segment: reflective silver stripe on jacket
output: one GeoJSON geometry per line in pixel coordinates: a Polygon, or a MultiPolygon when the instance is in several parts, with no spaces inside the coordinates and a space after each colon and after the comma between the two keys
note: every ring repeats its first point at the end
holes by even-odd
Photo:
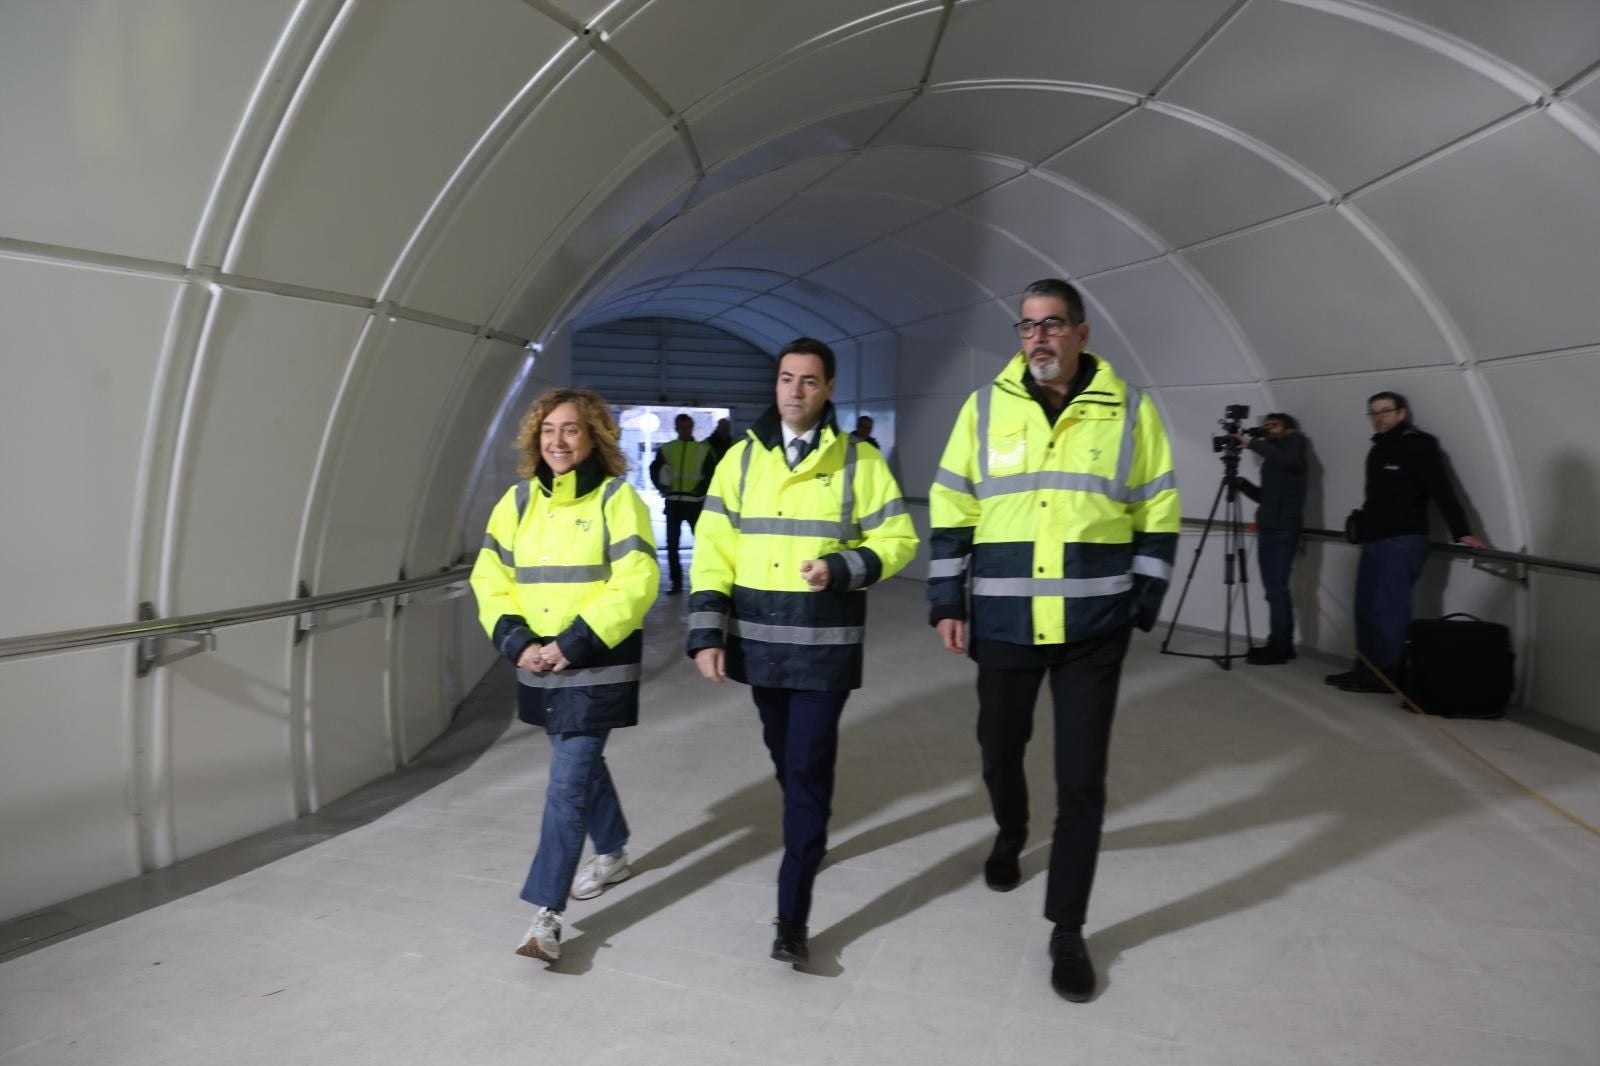
{"type": "Polygon", "coordinates": [[[1145,502],[1153,498],[1161,492],[1176,487],[1175,474],[1169,471],[1142,485],[1130,488],[1127,495],[1128,502],[1133,503],[1145,502]]]}
{"type": "Polygon", "coordinates": [[[607,559],[613,563],[633,551],[638,551],[647,555],[654,555],[653,550],[648,541],[640,535],[632,535],[607,547],[607,559]]]}
{"type": "Polygon", "coordinates": [[[610,577],[611,567],[607,562],[603,564],[559,566],[516,566],[516,581],[521,584],[534,584],[547,583],[556,584],[604,581],[610,577]]]}
{"type": "Polygon", "coordinates": [[[1116,475],[1116,483],[1123,494],[1119,498],[1126,499],[1126,492],[1133,464],[1135,431],[1143,392],[1131,383],[1125,383],[1124,422],[1116,475]]]}
{"type": "Polygon", "coordinates": [[[1157,558],[1141,555],[1135,555],[1132,563],[1131,572],[1135,574],[1151,577],[1170,582],[1173,570],[1173,565],[1157,558]]]}
{"type": "Polygon", "coordinates": [[[744,621],[731,617],[728,621],[728,632],[741,638],[771,643],[798,645],[846,645],[863,643],[865,627],[806,627],[770,625],[744,621]]]}
{"type": "Polygon", "coordinates": [[[986,480],[989,475],[988,467],[989,429],[992,400],[994,385],[991,383],[979,390],[977,433],[977,448],[980,480],[986,480]]]}
{"type": "MultiPolygon", "coordinates": [[[[908,513],[903,499],[897,498],[891,500],[878,510],[861,518],[859,525],[860,529],[864,531],[875,529],[891,518],[908,513]]],[[[850,520],[846,515],[846,521],[850,520]]]]}
{"type": "Polygon", "coordinates": [[[795,536],[810,536],[843,540],[855,539],[858,534],[854,526],[830,520],[777,518],[771,519],[748,518],[744,520],[740,530],[742,534],[761,534],[795,536]]]}
{"type": "Polygon", "coordinates": [[[728,618],[724,613],[718,612],[703,611],[689,613],[688,626],[691,630],[710,629],[725,631],[728,627],[728,618]]]}
{"type": "Polygon", "coordinates": [[[518,522],[519,528],[528,507],[531,494],[531,480],[523,480],[517,483],[515,490],[515,498],[518,522]]]}
{"type": "Polygon", "coordinates": [[[1074,579],[1060,578],[974,578],[971,583],[972,595],[1023,597],[1062,597],[1083,598],[1119,594],[1129,590],[1134,586],[1131,572],[1106,577],[1074,579]]]}
{"type": "Polygon", "coordinates": [[[514,555],[511,550],[501,545],[492,534],[486,533],[483,541],[482,548],[496,553],[501,563],[509,569],[515,567],[514,555]]]}
{"type": "Polygon", "coordinates": [[[595,685],[637,683],[642,675],[642,667],[639,663],[615,666],[584,668],[570,668],[557,672],[546,672],[538,673],[522,669],[518,670],[518,682],[524,686],[549,689],[581,687],[595,685]]]}
{"type": "Polygon", "coordinates": [[[852,590],[862,589],[866,584],[867,570],[865,561],[859,550],[846,550],[839,553],[847,567],[850,577],[848,588],[852,590]]]}
{"type": "Polygon", "coordinates": [[[929,579],[958,577],[967,570],[969,558],[965,556],[951,559],[935,559],[930,562],[928,574],[929,579]]]}
{"type": "Polygon", "coordinates": [[[732,527],[736,530],[740,530],[740,513],[728,510],[722,498],[714,495],[708,495],[705,499],[702,514],[721,514],[726,517],[732,527]]]}
{"type": "Polygon", "coordinates": [[[974,495],[975,485],[963,476],[940,466],[937,472],[933,483],[952,490],[970,495],[974,495]]]}
{"type": "Polygon", "coordinates": [[[1054,471],[1037,472],[993,476],[977,485],[975,494],[978,500],[991,499],[998,496],[1047,489],[1054,489],[1095,493],[1120,502],[1124,497],[1123,484],[1097,475],[1054,471]]]}

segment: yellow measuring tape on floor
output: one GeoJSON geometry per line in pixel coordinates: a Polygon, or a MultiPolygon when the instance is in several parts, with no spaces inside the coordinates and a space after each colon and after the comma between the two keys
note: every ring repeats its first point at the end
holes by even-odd
{"type": "Polygon", "coordinates": [[[1436,731],[1504,780],[1546,806],[1554,812],[1595,836],[1600,837],[1600,829],[1516,778],[1470,746],[1443,725],[1440,719],[1419,706],[1382,671],[1363,655],[1357,652],[1357,656],[1376,677],[1402,699],[1408,708],[1430,724],[1436,731]]]}

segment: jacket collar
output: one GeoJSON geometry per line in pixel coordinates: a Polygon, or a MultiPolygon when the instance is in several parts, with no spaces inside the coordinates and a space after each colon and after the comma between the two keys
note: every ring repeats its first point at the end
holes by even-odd
{"type": "Polygon", "coordinates": [[[536,469],[536,478],[543,494],[556,502],[568,502],[585,497],[596,489],[606,479],[607,474],[600,460],[599,452],[595,449],[571,470],[561,476],[553,476],[553,472],[541,456],[536,469]]]}
{"type": "MultiPolygon", "coordinates": [[[[753,440],[768,449],[783,447],[783,427],[777,407],[774,403],[756,421],[747,432],[753,440]]],[[[818,427],[819,431],[816,446],[819,451],[828,443],[822,431],[831,430],[838,435],[834,406],[830,400],[825,403],[818,427]]]]}
{"type": "MultiPolygon", "coordinates": [[[[1080,392],[1069,400],[1069,404],[1081,397],[1102,400],[1123,396],[1119,388],[1120,382],[1110,365],[1104,358],[1086,350],[1082,354],[1093,360],[1094,366],[1093,374],[1080,392]]],[[[1031,400],[1032,396],[1026,384],[1026,376],[1029,372],[1025,353],[1018,352],[1001,370],[994,379],[995,386],[1014,395],[1031,400]]]]}

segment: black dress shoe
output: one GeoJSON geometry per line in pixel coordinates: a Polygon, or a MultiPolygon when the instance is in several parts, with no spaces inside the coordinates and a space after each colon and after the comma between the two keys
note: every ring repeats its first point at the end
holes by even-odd
{"type": "Polygon", "coordinates": [[[667,593],[669,595],[676,595],[681,594],[682,590],[681,586],[677,584],[673,584],[668,588],[667,593]]]}
{"type": "Polygon", "coordinates": [[[779,918],[775,922],[777,933],[772,946],[771,957],[776,960],[793,964],[803,964],[809,961],[808,935],[806,926],[779,918]]]}
{"type": "Polygon", "coordinates": [[[1377,679],[1358,676],[1353,676],[1336,684],[1341,691],[1363,693],[1387,693],[1391,690],[1377,679]]]}
{"type": "Polygon", "coordinates": [[[1096,983],[1096,975],[1081,932],[1058,926],[1051,936],[1050,953],[1053,962],[1051,983],[1057,993],[1070,1002],[1086,1002],[1093,996],[1096,983]]]}
{"type": "Polygon", "coordinates": [[[997,839],[984,866],[984,877],[987,887],[998,892],[1007,892],[1016,888],[1022,882],[1019,859],[1021,847],[1003,840],[997,839]]]}
{"type": "Polygon", "coordinates": [[[1268,645],[1249,649],[1245,657],[1247,662],[1254,665],[1278,665],[1285,664],[1294,657],[1293,652],[1285,652],[1268,645]]]}
{"type": "Polygon", "coordinates": [[[1325,684],[1337,687],[1358,679],[1360,676],[1359,672],[1353,670],[1324,676],[1325,684]]]}

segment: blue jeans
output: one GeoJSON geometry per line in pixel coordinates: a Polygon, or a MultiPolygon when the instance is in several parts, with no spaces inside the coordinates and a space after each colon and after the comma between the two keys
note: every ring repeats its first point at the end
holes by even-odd
{"type": "Polygon", "coordinates": [[[813,691],[751,687],[763,726],[763,735],[784,799],[783,827],[784,853],[778,879],[778,917],[803,926],[808,921],[814,881],[826,852],[838,740],[838,725],[849,691],[813,691]]]}
{"type": "Polygon", "coordinates": [[[1269,646],[1278,651],[1291,652],[1294,647],[1294,616],[1289,586],[1290,574],[1299,537],[1298,531],[1261,530],[1257,535],[1258,562],[1263,590],[1269,609],[1269,646]]]}
{"type": "MultiPolygon", "coordinates": [[[[1375,666],[1397,682],[1404,657],[1406,631],[1412,616],[1412,596],[1414,587],[1421,574],[1427,551],[1427,538],[1419,533],[1386,538],[1362,545],[1358,572],[1355,610],[1357,650],[1375,666]]],[[[1365,679],[1371,677],[1371,672],[1358,658],[1354,670],[1365,679]]]]}
{"type": "Polygon", "coordinates": [[[630,834],[602,753],[610,729],[549,735],[553,751],[539,843],[520,896],[527,902],[559,912],[564,910],[580,859],[586,834],[593,840],[596,854],[611,854],[624,848],[630,834]]]}

